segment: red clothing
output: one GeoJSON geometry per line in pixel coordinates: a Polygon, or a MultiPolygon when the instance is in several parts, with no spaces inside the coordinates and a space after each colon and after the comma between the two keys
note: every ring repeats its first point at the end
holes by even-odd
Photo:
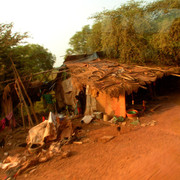
{"type": "Polygon", "coordinates": [[[6,122],[5,118],[1,120],[0,123],[0,131],[3,130],[4,130],[6,123],[6,122]]]}

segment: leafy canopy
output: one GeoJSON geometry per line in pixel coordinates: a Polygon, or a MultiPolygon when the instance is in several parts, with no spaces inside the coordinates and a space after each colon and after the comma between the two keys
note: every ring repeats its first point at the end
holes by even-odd
{"type": "MultiPolygon", "coordinates": [[[[52,69],[55,61],[55,56],[46,49],[43,47],[37,44],[29,44],[23,45],[25,39],[28,38],[28,34],[26,33],[21,34],[17,32],[13,33],[13,24],[11,23],[9,24],[0,24],[0,81],[3,81],[14,78],[14,75],[11,66],[10,56],[12,58],[15,64],[18,71],[21,76],[45,70],[52,69]]],[[[6,84],[0,84],[0,91],[3,91],[2,90],[5,85],[6,84]]]]}
{"type": "Polygon", "coordinates": [[[91,27],[87,25],[82,28],[82,31],[77,32],[70,40],[69,45],[70,43],[71,49],[66,50],[68,54],[76,54],[91,53],[95,51],[104,51],[109,58],[118,58],[120,62],[125,63],[139,63],[137,64],[153,63],[161,65],[180,65],[179,49],[180,25],[179,23],[180,19],[180,0],[161,0],[146,4],[142,2],[136,2],[132,0],[129,2],[114,10],[106,10],[102,12],[96,14],[90,18],[94,19],[94,23],[91,27]]]}

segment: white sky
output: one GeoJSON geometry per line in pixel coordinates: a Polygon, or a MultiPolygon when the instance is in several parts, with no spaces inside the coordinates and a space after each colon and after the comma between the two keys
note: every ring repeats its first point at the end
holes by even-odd
{"type": "MultiPolygon", "coordinates": [[[[68,44],[70,38],[85,25],[90,24],[93,20],[88,20],[88,16],[89,17],[97,12],[101,12],[105,9],[116,9],[121,5],[127,2],[127,0],[1,0],[0,19],[0,23],[7,23],[14,22],[14,30],[17,32],[28,32],[31,38],[27,40],[30,43],[34,43],[39,44],[47,48],[50,52],[56,56],[56,60],[55,67],[60,66],[64,60],[61,56],[65,55],[66,49],[70,48],[68,44]]],[[[150,2],[150,0],[145,0],[146,2],[150,2]]]]}

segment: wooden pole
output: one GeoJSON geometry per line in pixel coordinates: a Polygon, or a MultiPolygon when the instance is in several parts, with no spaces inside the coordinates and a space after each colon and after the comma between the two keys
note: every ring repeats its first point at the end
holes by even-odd
{"type": "Polygon", "coordinates": [[[23,110],[23,103],[21,101],[21,115],[23,123],[23,126],[26,131],[26,127],[25,120],[23,110]]]}
{"type": "Polygon", "coordinates": [[[29,126],[33,125],[32,126],[34,125],[31,117],[29,109],[26,103],[22,93],[20,85],[17,79],[16,83],[18,87],[20,95],[25,106],[26,111],[28,116],[29,124],[29,126]]]}
{"type": "MultiPolygon", "coordinates": [[[[51,72],[51,74],[57,74],[63,72],[69,72],[68,68],[67,70],[60,70],[56,72],[52,72],[50,71],[56,70],[58,69],[50,69],[52,70],[48,70],[46,71],[40,72],[25,76],[22,77],[22,79],[24,79],[28,77],[31,77],[36,76],[42,74],[47,74],[45,73],[51,72]]],[[[4,83],[8,83],[16,80],[14,79],[8,79],[10,80],[1,81],[0,84],[4,83]]]]}
{"type": "Polygon", "coordinates": [[[18,79],[18,77],[15,70],[16,70],[15,67],[14,63],[13,62],[12,60],[13,67],[12,65],[13,69],[13,70],[15,77],[17,86],[19,90],[20,95],[25,106],[26,111],[27,113],[29,122],[29,126],[33,125],[32,126],[34,125],[31,117],[29,109],[26,103],[22,92],[21,89],[18,79]]]}
{"type": "Polygon", "coordinates": [[[22,97],[21,97],[19,92],[18,91],[16,84],[14,84],[14,88],[15,88],[17,94],[20,101],[21,109],[21,115],[24,129],[26,130],[26,126],[24,117],[23,108],[23,102],[22,97]]]}
{"type": "Polygon", "coordinates": [[[17,70],[12,59],[10,58],[14,69],[18,79],[21,85],[28,100],[30,104],[31,109],[34,117],[37,124],[39,123],[35,112],[34,109],[32,102],[28,95],[23,83],[22,82],[18,72],[17,71],[17,70]]]}

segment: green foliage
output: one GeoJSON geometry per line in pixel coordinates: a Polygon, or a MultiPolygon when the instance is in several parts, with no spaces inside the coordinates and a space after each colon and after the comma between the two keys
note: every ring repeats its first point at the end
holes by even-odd
{"type": "Polygon", "coordinates": [[[20,72],[20,74],[24,75],[26,74],[33,73],[50,69],[52,69],[55,61],[55,58],[48,50],[41,46],[37,44],[27,44],[29,45],[22,46],[18,46],[13,48],[12,51],[12,57],[16,64],[21,66],[18,68],[20,72]]]}
{"type": "Polygon", "coordinates": [[[93,24],[91,32],[91,34],[88,40],[88,44],[92,52],[97,52],[102,50],[102,38],[101,40],[102,34],[102,26],[101,22],[95,22],[97,23],[93,24]]]}
{"type": "Polygon", "coordinates": [[[157,64],[161,64],[176,65],[180,65],[180,53],[179,49],[180,45],[180,18],[178,18],[174,20],[169,30],[165,32],[164,32],[162,28],[161,31],[158,33],[153,35],[152,39],[152,43],[154,47],[155,50],[156,48],[156,56],[158,56],[159,57],[155,59],[157,64]]]}
{"type": "MultiPolygon", "coordinates": [[[[18,71],[21,76],[26,75],[44,70],[47,70],[52,68],[55,61],[55,57],[46,49],[43,47],[39,45],[35,44],[21,45],[23,44],[23,40],[28,37],[27,33],[21,34],[17,32],[13,33],[12,28],[13,30],[13,25],[12,23],[10,24],[0,24],[0,81],[3,81],[14,78],[14,75],[11,66],[10,56],[12,58],[15,64],[18,71]]],[[[5,85],[6,84],[0,84],[0,91],[3,91],[2,90],[5,85]]]]}
{"type": "Polygon", "coordinates": [[[12,72],[10,66],[11,68],[11,63],[9,57],[12,52],[12,48],[15,47],[21,43],[23,43],[23,40],[28,37],[27,33],[21,34],[17,32],[13,33],[12,31],[13,25],[12,23],[8,24],[0,24],[0,81],[1,81],[12,78],[13,76],[12,72]]]}
{"type": "Polygon", "coordinates": [[[88,47],[89,39],[89,38],[91,34],[91,30],[89,26],[90,25],[87,25],[82,28],[82,31],[80,31],[76,32],[74,36],[71,38],[69,43],[70,45],[73,49],[74,50],[69,49],[68,52],[68,53],[79,54],[87,53],[87,54],[92,52],[91,48],[90,47],[89,45],[88,47]]]}
{"type": "Polygon", "coordinates": [[[178,0],[158,0],[156,1],[155,1],[147,5],[147,11],[150,12],[159,13],[159,11],[164,11],[164,13],[167,13],[169,10],[174,9],[180,9],[180,1],[178,0]]]}
{"type": "Polygon", "coordinates": [[[115,10],[106,10],[102,12],[96,14],[90,18],[94,19],[94,23],[91,28],[88,26],[83,27],[81,31],[77,32],[70,40],[70,44],[72,48],[67,51],[70,54],[79,54],[88,53],[96,51],[104,51],[109,58],[118,58],[121,63],[139,63],[137,64],[154,63],[160,65],[179,65],[179,37],[180,37],[179,33],[180,26],[179,22],[180,6],[180,0],[161,0],[146,4],[142,2],[136,2],[132,0],[126,4],[123,5],[115,10]]]}
{"type": "Polygon", "coordinates": [[[139,24],[138,23],[137,20],[141,18],[142,19],[143,12],[143,8],[141,6],[140,8],[140,3],[136,3],[133,1],[128,4],[121,7],[116,10],[112,11],[106,12],[103,14],[105,21],[103,22],[104,26],[104,30],[102,34],[102,42],[103,46],[102,50],[105,51],[109,58],[119,58],[120,62],[124,62],[128,63],[130,62],[143,63],[144,61],[144,47],[146,47],[146,40],[143,36],[138,28],[138,25],[140,26],[145,20],[139,24]]]}

